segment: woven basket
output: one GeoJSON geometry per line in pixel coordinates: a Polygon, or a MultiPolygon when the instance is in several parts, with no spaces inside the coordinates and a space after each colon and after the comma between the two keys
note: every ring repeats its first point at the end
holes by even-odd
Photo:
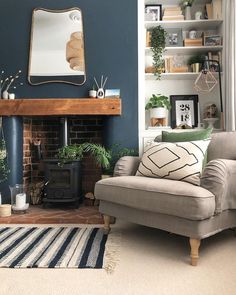
{"type": "Polygon", "coordinates": [[[0,217],[4,217],[11,216],[11,205],[7,204],[3,204],[5,205],[0,205],[0,217]]]}

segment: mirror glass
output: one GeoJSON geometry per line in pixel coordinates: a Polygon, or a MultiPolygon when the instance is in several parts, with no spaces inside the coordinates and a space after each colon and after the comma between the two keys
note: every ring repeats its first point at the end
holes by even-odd
{"type": "Polygon", "coordinates": [[[50,10],[38,8],[33,11],[32,19],[31,40],[29,64],[29,74],[28,79],[31,84],[35,85],[52,82],[61,82],[79,85],[83,84],[86,79],[85,67],[84,48],[83,25],[81,9],[77,8],[73,8],[65,10],[50,10]]]}

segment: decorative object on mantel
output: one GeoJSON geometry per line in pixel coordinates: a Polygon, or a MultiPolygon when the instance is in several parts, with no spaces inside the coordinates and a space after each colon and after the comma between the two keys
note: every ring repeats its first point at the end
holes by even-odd
{"type": "Polygon", "coordinates": [[[9,90],[14,89],[14,90],[18,87],[16,86],[21,86],[24,84],[22,83],[15,84],[15,81],[20,77],[21,71],[20,69],[15,75],[11,75],[8,77],[4,78],[4,75],[5,71],[2,71],[0,77],[0,98],[7,99],[15,99],[15,94],[13,93],[9,93],[9,90]]]}
{"type": "Polygon", "coordinates": [[[150,110],[151,126],[166,126],[167,124],[167,110],[169,110],[171,109],[171,105],[169,101],[169,98],[166,96],[158,94],[158,95],[153,94],[151,98],[149,100],[145,107],[145,110],[150,110]]]}
{"type": "Polygon", "coordinates": [[[93,85],[93,89],[91,90],[89,90],[89,97],[92,98],[96,98],[97,96],[97,91],[95,89],[95,85],[93,85]]]}
{"type": "Polygon", "coordinates": [[[103,76],[103,75],[101,76],[100,87],[95,77],[94,76],[94,80],[98,89],[97,90],[97,98],[104,98],[105,95],[104,88],[106,84],[108,77],[105,78],[105,81],[103,76]]]}

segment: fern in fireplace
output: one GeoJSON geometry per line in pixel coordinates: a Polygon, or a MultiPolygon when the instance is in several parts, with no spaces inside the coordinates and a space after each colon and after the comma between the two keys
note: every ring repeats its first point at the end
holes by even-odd
{"type": "Polygon", "coordinates": [[[110,151],[107,151],[104,147],[99,144],[89,143],[85,143],[81,144],[77,144],[65,146],[59,149],[58,153],[59,163],[60,166],[63,166],[66,162],[76,160],[82,160],[84,156],[84,154],[88,153],[92,155],[94,158],[97,164],[103,168],[109,168],[110,165],[111,155],[110,151]]]}

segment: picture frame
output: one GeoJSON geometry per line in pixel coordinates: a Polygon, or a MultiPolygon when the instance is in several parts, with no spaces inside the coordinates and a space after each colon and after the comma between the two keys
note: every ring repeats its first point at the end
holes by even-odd
{"type": "Polygon", "coordinates": [[[106,89],[105,92],[105,98],[119,98],[120,96],[120,89],[106,89]]]}
{"type": "Polygon", "coordinates": [[[178,28],[176,29],[169,29],[167,30],[166,43],[166,47],[179,47],[183,46],[183,40],[182,29],[178,28]]]}
{"type": "Polygon", "coordinates": [[[218,35],[214,35],[210,36],[204,36],[204,45],[207,46],[221,46],[222,44],[222,37],[218,35]]]}
{"type": "Polygon", "coordinates": [[[197,127],[198,125],[198,95],[171,95],[170,97],[171,109],[171,128],[175,128],[188,125],[192,128],[197,127]]]}
{"type": "Polygon", "coordinates": [[[162,19],[162,5],[160,4],[148,4],[150,5],[145,5],[145,20],[148,21],[161,21],[162,19]]]}

